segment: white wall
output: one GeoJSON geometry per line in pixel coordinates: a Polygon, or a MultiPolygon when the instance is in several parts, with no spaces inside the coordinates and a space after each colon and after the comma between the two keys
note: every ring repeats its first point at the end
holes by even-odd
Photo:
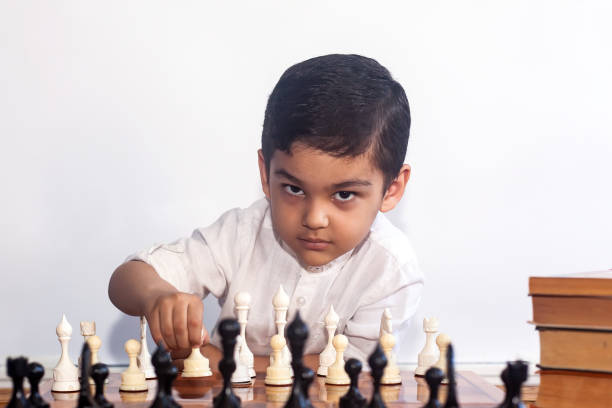
{"type": "MultiPolygon", "coordinates": [[[[106,294],[109,275],[127,254],[155,243],[172,240],[212,221],[228,207],[246,206],[259,196],[256,157],[266,99],[279,76],[287,67],[306,58],[334,52],[363,54],[379,59],[404,86],[412,106],[413,125],[407,161],[413,165],[413,177],[402,204],[392,217],[412,238],[427,278],[425,297],[414,327],[415,340],[402,349],[400,360],[413,363],[424,340],[420,328],[421,316],[438,315],[442,329],[454,339],[459,362],[499,362],[519,355],[537,361],[539,340],[530,325],[531,307],[527,292],[527,276],[612,268],[612,159],[612,88],[611,5],[604,1],[512,1],[385,2],[373,9],[368,2],[214,2],[157,2],[7,1],[0,3],[0,248],[1,356],[21,354],[51,362],[60,354],[54,328],[65,311],[77,337],[79,320],[95,319],[104,344],[103,361],[124,362],[123,341],[138,334],[137,318],[124,316],[111,305],[106,294]]],[[[214,321],[214,300],[207,300],[207,323],[214,321]]],[[[73,339],[73,359],[81,340],[73,339]]]]}

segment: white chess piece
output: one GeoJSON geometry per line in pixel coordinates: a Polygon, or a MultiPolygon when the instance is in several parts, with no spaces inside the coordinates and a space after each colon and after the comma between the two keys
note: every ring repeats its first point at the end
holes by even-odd
{"type": "Polygon", "coordinates": [[[251,297],[249,293],[245,292],[238,292],[234,298],[237,318],[240,325],[242,342],[236,346],[239,347],[239,356],[242,362],[248,367],[250,376],[255,378],[256,374],[254,368],[254,358],[253,354],[249,348],[246,339],[246,329],[248,314],[250,307],[251,297]]]}
{"type": "Polygon", "coordinates": [[[141,348],[140,342],[134,339],[130,339],[125,344],[125,350],[129,358],[129,366],[121,375],[121,380],[120,391],[146,391],[148,388],[144,373],[137,367],[137,357],[141,348]]]}
{"type": "Polygon", "coordinates": [[[272,337],[270,342],[274,359],[274,361],[266,370],[265,384],[270,385],[288,385],[292,384],[291,371],[285,364],[283,364],[281,353],[283,348],[286,344],[285,338],[277,334],[272,337]]]}
{"type": "Polygon", "coordinates": [[[151,356],[148,349],[147,342],[147,322],[145,317],[141,315],[140,320],[140,337],[141,349],[137,360],[138,366],[145,375],[146,379],[155,379],[156,377],[155,370],[152,364],[151,360],[151,356]]]}
{"type": "MultiPolygon", "coordinates": [[[[96,328],[95,321],[80,321],[80,332],[83,337],[83,341],[86,342],[92,336],[96,334],[96,328]]],[[[80,378],[81,372],[81,357],[79,354],[78,361],[78,374],[80,378]]]]}
{"type": "MultiPolygon", "coordinates": [[[[204,377],[211,376],[212,372],[210,368],[209,360],[201,354],[200,346],[192,348],[191,354],[183,361],[184,369],[183,367],[182,377],[204,377]]],[[[204,333],[204,329],[202,329],[202,337],[204,333]]]]}
{"type": "MultiPolygon", "coordinates": [[[[86,341],[89,345],[91,352],[90,367],[98,363],[99,363],[99,359],[98,354],[102,343],[100,338],[96,335],[92,335],[87,337],[86,341]]],[[[89,380],[90,384],[95,384],[92,378],[90,376],[89,380]]],[[[105,379],[105,383],[108,383],[108,379],[109,378],[105,379]]]]}
{"type": "MultiPolygon", "coordinates": [[[[241,360],[239,356],[239,350],[237,346],[236,346],[234,350],[234,359],[236,364],[236,368],[233,373],[231,377],[231,384],[242,384],[251,382],[251,378],[248,366],[244,364],[241,360]]],[[[244,341],[238,335],[237,341],[237,345],[244,341]]]]}
{"type": "Polygon", "coordinates": [[[445,377],[442,383],[446,384],[449,381],[446,379],[447,367],[447,360],[446,356],[449,344],[451,343],[450,337],[444,333],[440,333],[436,339],[436,343],[439,349],[440,353],[439,360],[433,365],[443,371],[445,377]]]}
{"type": "Polygon", "coordinates": [[[65,314],[63,314],[62,319],[56,328],[56,333],[62,349],[60,358],[56,366],[53,371],[53,380],[52,391],[65,392],[80,391],[80,385],[78,379],[78,369],[71,361],[69,354],[68,347],[72,332],[72,328],[66,319],[65,314]]]}
{"type": "MultiPolygon", "coordinates": [[[[273,305],[275,312],[275,323],[277,327],[277,333],[284,338],[284,333],[287,320],[287,315],[290,298],[284,290],[281,284],[273,299],[273,305]]],[[[285,364],[290,367],[291,359],[291,355],[286,343],[282,350],[282,357],[285,364]]],[[[270,363],[273,364],[273,354],[270,357],[270,363]]]]}
{"type": "Polygon", "coordinates": [[[382,315],[381,316],[381,321],[379,333],[379,337],[382,337],[383,333],[386,333],[393,334],[392,325],[392,316],[389,308],[385,308],[382,315]]]}
{"type": "Polygon", "coordinates": [[[380,343],[383,350],[387,358],[388,362],[384,369],[383,373],[383,377],[381,379],[381,384],[388,385],[392,385],[401,384],[400,370],[395,360],[393,349],[396,341],[394,335],[384,332],[380,338],[380,343]]]}
{"type": "Polygon", "coordinates": [[[430,318],[424,318],[423,323],[423,329],[426,334],[426,341],[422,350],[418,355],[418,365],[415,371],[415,375],[420,376],[424,376],[426,372],[438,359],[437,349],[435,343],[435,335],[438,330],[438,320],[435,316],[430,318]]]}
{"type": "Polygon", "coordinates": [[[333,345],[336,351],[336,358],[333,364],[328,367],[328,372],[325,381],[326,384],[339,385],[350,385],[350,379],[344,368],[345,363],[344,360],[344,352],[348,346],[348,339],[343,334],[339,334],[333,337],[333,345]]]}
{"type": "Polygon", "coordinates": [[[339,317],[331,304],[330,309],[325,318],[326,329],[328,337],[328,341],[326,346],[319,356],[319,366],[316,373],[321,376],[327,376],[328,367],[334,363],[336,356],[336,351],[333,346],[333,338],[339,321],[339,317]]]}

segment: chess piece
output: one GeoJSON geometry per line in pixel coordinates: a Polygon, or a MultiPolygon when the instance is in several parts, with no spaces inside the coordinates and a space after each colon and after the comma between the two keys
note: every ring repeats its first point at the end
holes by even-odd
{"type": "Polygon", "coordinates": [[[239,292],[235,295],[234,300],[237,318],[240,325],[240,331],[241,341],[239,345],[239,352],[240,360],[247,366],[251,377],[255,377],[256,375],[254,368],[254,358],[253,354],[249,348],[246,339],[246,327],[248,320],[248,314],[250,307],[251,297],[249,293],[245,292],[239,292]]]}
{"type": "Polygon", "coordinates": [[[425,380],[427,383],[429,390],[429,399],[426,405],[423,406],[423,408],[441,408],[441,405],[438,399],[439,389],[441,383],[444,377],[443,371],[436,367],[430,367],[425,374],[425,380]]]}
{"type": "Polygon", "coordinates": [[[415,376],[424,376],[426,372],[431,366],[435,364],[438,359],[437,350],[435,344],[435,335],[438,330],[438,319],[434,317],[428,318],[424,318],[423,323],[423,329],[426,334],[426,341],[424,347],[418,355],[418,365],[415,371],[415,376]]]}
{"type": "Polygon", "coordinates": [[[266,376],[264,381],[266,385],[288,385],[292,384],[291,371],[282,361],[281,353],[283,348],[286,344],[285,338],[277,334],[271,338],[271,345],[273,356],[273,363],[266,369],[266,376]]]}
{"type": "Polygon", "coordinates": [[[150,408],[179,408],[180,406],[174,399],[172,395],[172,385],[178,374],[178,370],[172,363],[171,356],[165,349],[161,340],[151,359],[152,364],[155,370],[155,374],[157,378],[157,388],[156,395],[150,408]]]}
{"type": "Polygon", "coordinates": [[[348,339],[343,334],[339,334],[333,337],[333,345],[336,351],[336,358],[333,364],[328,367],[328,373],[325,382],[326,384],[335,385],[350,385],[350,379],[344,368],[344,352],[348,345],[348,339]]]}
{"type": "MultiPolygon", "coordinates": [[[[113,408],[113,404],[108,401],[105,397],[104,392],[104,385],[109,375],[109,370],[107,366],[102,363],[98,362],[91,366],[91,371],[90,375],[92,378],[95,385],[95,393],[93,398],[100,408],[113,408]]],[[[92,355],[92,361],[93,359],[93,353],[92,355]]]]}
{"type": "Polygon", "coordinates": [[[445,375],[445,377],[442,382],[443,384],[447,384],[448,380],[446,376],[447,363],[446,359],[448,346],[450,345],[450,337],[444,333],[440,333],[436,339],[436,343],[439,349],[439,359],[434,366],[442,370],[445,375]]]}
{"type": "MultiPolygon", "coordinates": [[[[234,385],[239,384],[246,385],[251,384],[251,377],[248,366],[240,358],[239,351],[239,347],[235,347],[234,355],[234,359],[236,363],[236,368],[233,373],[231,379],[231,383],[234,385]]],[[[242,341],[240,334],[237,338],[237,345],[240,345],[242,341]]]]}
{"type": "MultiPolygon", "coordinates": [[[[98,352],[101,347],[101,339],[96,335],[92,335],[87,338],[86,342],[90,345],[89,346],[91,351],[91,359],[90,363],[92,367],[96,364],[99,363],[98,352]]],[[[93,386],[94,382],[93,378],[90,378],[90,384],[93,386]]],[[[108,382],[108,380],[105,381],[108,382]]]]}
{"type": "Polygon", "coordinates": [[[30,395],[28,400],[30,407],[35,408],[49,408],[50,406],[42,397],[39,391],[39,385],[40,381],[44,375],[44,368],[40,363],[33,362],[27,365],[27,377],[30,384],[30,395]]]}
{"type": "Polygon", "coordinates": [[[525,406],[521,400],[521,390],[522,384],[528,379],[528,364],[522,361],[518,360],[513,362],[508,362],[506,367],[503,371],[501,376],[506,388],[506,395],[504,401],[497,408],[524,408],[525,406]]]}
{"type": "Polygon", "coordinates": [[[134,339],[130,339],[125,344],[125,350],[129,358],[129,366],[121,375],[121,384],[119,388],[120,391],[131,391],[129,392],[145,391],[148,389],[144,373],[137,367],[137,358],[141,347],[139,342],[134,339]]]}
{"type": "MultiPolygon", "coordinates": [[[[90,337],[96,334],[96,328],[95,321],[81,321],[80,324],[80,331],[84,342],[87,342],[90,337]]],[[[80,357],[79,355],[78,363],[78,367],[79,377],[80,375],[82,362],[81,361],[80,357]]]]}
{"type": "MultiPolygon", "coordinates": [[[[278,334],[284,337],[285,328],[289,303],[290,303],[290,298],[284,290],[281,284],[273,298],[273,305],[275,313],[275,322],[277,329],[277,334],[278,334]]],[[[286,344],[282,351],[283,362],[290,367],[291,360],[290,362],[291,354],[286,344]]],[[[273,363],[271,354],[270,364],[273,363]]]]}
{"type": "Polygon", "coordinates": [[[362,368],[362,364],[358,359],[350,358],[345,364],[345,370],[348,374],[350,378],[350,387],[347,393],[339,399],[339,408],[364,408],[367,401],[360,392],[358,388],[358,378],[362,368]]]}
{"type": "Polygon", "coordinates": [[[301,374],[302,385],[302,389],[303,393],[307,399],[310,407],[312,408],[312,405],[309,399],[309,390],[314,380],[315,375],[313,370],[305,366],[303,366],[301,374]]]}
{"type": "Polygon", "coordinates": [[[145,317],[141,315],[140,320],[140,337],[141,349],[137,361],[138,366],[145,375],[145,379],[156,379],[154,368],[151,363],[151,356],[148,349],[147,340],[147,322],[145,317]]]}
{"type": "Polygon", "coordinates": [[[389,308],[385,308],[382,315],[381,316],[381,322],[379,332],[379,338],[380,336],[381,338],[384,333],[393,334],[392,327],[392,316],[389,308]]]}
{"type": "Polygon", "coordinates": [[[319,366],[317,371],[317,375],[326,376],[327,374],[328,367],[333,364],[335,360],[336,352],[333,346],[333,339],[339,321],[339,317],[331,304],[330,309],[325,318],[326,329],[328,337],[328,341],[326,346],[319,356],[319,366]]]}
{"type": "Polygon", "coordinates": [[[91,363],[91,351],[88,343],[86,340],[83,344],[81,355],[81,365],[79,398],[78,399],[77,408],[99,408],[97,404],[92,397],[89,378],[91,363]]]}
{"type": "Polygon", "coordinates": [[[234,359],[234,351],[236,344],[236,338],[239,334],[240,330],[240,326],[236,319],[223,319],[218,326],[219,333],[221,337],[223,352],[223,357],[219,363],[219,370],[223,378],[223,387],[219,394],[213,398],[213,408],[240,408],[242,400],[233,393],[231,386],[231,378],[232,374],[236,368],[236,363],[234,359]]]}
{"type": "Polygon", "coordinates": [[[7,374],[12,380],[12,385],[13,385],[11,397],[6,407],[7,408],[29,408],[30,406],[25,396],[23,385],[24,378],[27,374],[28,368],[28,360],[24,357],[19,357],[15,358],[7,358],[7,374]]]}
{"type": "Polygon", "coordinates": [[[454,353],[452,344],[449,343],[446,352],[446,378],[448,382],[448,390],[444,408],[459,408],[459,404],[457,400],[456,385],[454,366],[454,353]]]}
{"type": "Polygon", "coordinates": [[[382,379],[381,380],[381,384],[386,385],[394,385],[401,384],[401,379],[400,370],[395,361],[395,357],[393,352],[393,348],[395,344],[395,338],[392,333],[387,332],[383,332],[380,341],[381,346],[387,358],[388,363],[385,368],[382,379]]]}
{"type": "MultiPolygon", "coordinates": [[[[313,408],[309,399],[307,386],[305,387],[303,373],[305,368],[302,361],[305,343],[308,336],[308,328],[301,318],[298,310],[293,320],[289,325],[287,329],[287,335],[291,348],[291,363],[293,371],[296,374],[293,383],[291,394],[284,407],[285,408],[313,408]]],[[[312,382],[307,376],[307,385],[312,382]]],[[[315,378],[313,373],[312,378],[315,378]]]]}
{"type": "Polygon", "coordinates": [[[184,368],[182,373],[182,377],[188,378],[189,377],[204,377],[211,376],[212,372],[209,366],[209,360],[201,354],[199,347],[194,347],[191,353],[184,361],[184,368]]]}
{"type": "Polygon", "coordinates": [[[368,404],[368,408],[386,408],[380,391],[381,379],[383,375],[384,369],[387,364],[387,359],[379,343],[367,360],[371,370],[371,375],[373,379],[374,388],[370,403],[368,404]]]}
{"type": "Polygon", "coordinates": [[[76,366],[71,361],[68,349],[69,342],[72,334],[72,327],[68,322],[64,313],[62,319],[56,328],[56,333],[62,349],[60,358],[56,366],[53,371],[53,380],[52,391],[61,392],[74,392],[79,391],[78,370],[76,366]]]}

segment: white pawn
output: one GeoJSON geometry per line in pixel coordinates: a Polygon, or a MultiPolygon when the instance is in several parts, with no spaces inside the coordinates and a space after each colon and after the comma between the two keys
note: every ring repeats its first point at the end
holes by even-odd
{"type": "Polygon", "coordinates": [[[241,343],[236,346],[239,347],[239,356],[241,361],[248,367],[250,376],[255,378],[256,374],[254,368],[254,356],[247,344],[246,337],[246,329],[248,314],[250,307],[251,297],[249,293],[245,292],[238,292],[234,298],[236,313],[241,330],[240,335],[242,339],[241,343]]]}
{"type": "MultiPolygon", "coordinates": [[[[287,320],[287,314],[290,301],[289,297],[281,285],[273,298],[273,305],[275,312],[275,322],[277,329],[277,334],[284,338],[284,333],[287,320]]],[[[286,343],[282,350],[282,355],[283,361],[289,368],[291,361],[291,355],[286,343]]],[[[270,363],[273,364],[273,354],[270,357],[270,363]]]]}
{"type": "MultiPolygon", "coordinates": [[[[83,337],[83,341],[86,342],[92,336],[96,334],[96,328],[95,321],[80,321],[80,332],[83,337]]],[[[81,372],[81,357],[79,354],[78,361],[78,372],[80,378],[81,372]]]]}
{"type": "MultiPolygon", "coordinates": [[[[96,334],[88,337],[86,341],[89,345],[91,352],[90,367],[91,367],[99,362],[98,354],[102,343],[100,338],[96,334]]],[[[90,376],[89,380],[90,384],[95,384],[92,378],[90,376]]],[[[108,383],[108,378],[106,378],[104,383],[108,383]]]]}
{"type": "Polygon", "coordinates": [[[330,309],[325,318],[326,328],[328,337],[328,341],[326,346],[319,356],[319,366],[317,372],[318,375],[323,376],[327,376],[328,367],[334,363],[336,356],[336,351],[333,346],[333,338],[339,321],[339,317],[335,311],[332,304],[330,305],[330,309]]]}
{"type": "Polygon", "coordinates": [[[350,385],[350,379],[344,368],[345,363],[344,360],[344,352],[348,346],[348,339],[343,334],[339,334],[333,337],[333,345],[336,351],[336,358],[333,364],[328,367],[328,373],[325,382],[326,384],[339,385],[350,385]]]}
{"type": "MultiPolygon", "coordinates": [[[[191,353],[183,362],[184,366],[182,374],[182,377],[202,377],[211,376],[212,372],[210,369],[209,360],[201,354],[199,346],[193,348],[191,353]]],[[[204,329],[202,329],[202,337],[204,332],[204,329]]]]}
{"type": "Polygon", "coordinates": [[[387,357],[388,362],[384,369],[383,373],[383,377],[381,379],[381,384],[388,385],[392,385],[401,384],[400,370],[396,363],[395,358],[393,351],[393,348],[395,344],[395,338],[391,333],[384,332],[380,339],[380,343],[382,348],[384,352],[387,357]]]}
{"type": "Polygon", "coordinates": [[[63,314],[61,322],[59,324],[56,328],[56,333],[62,349],[60,358],[56,366],[53,371],[53,380],[52,391],[65,392],[80,391],[80,386],[78,378],[78,369],[71,361],[68,350],[68,346],[72,333],[72,328],[66,319],[65,314],[63,314]]]}
{"type": "Polygon", "coordinates": [[[140,351],[141,347],[140,343],[134,339],[130,339],[125,344],[125,350],[129,358],[129,366],[121,375],[121,380],[120,391],[146,391],[148,388],[144,373],[137,367],[137,357],[140,351]]]}
{"type": "Polygon", "coordinates": [[[426,334],[426,341],[422,350],[418,355],[418,365],[415,371],[415,375],[420,376],[424,376],[426,372],[438,359],[437,350],[435,344],[435,335],[438,330],[438,319],[434,317],[428,318],[424,318],[423,323],[423,329],[426,334]]]}
{"type": "Polygon", "coordinates": [[[274,361],[266,370],[265,384],[270,385],[288,385],[292,384],[291,371],[282,361],[281,353],[283,348],[286,344],[286,340],[281,336],[277,334],[271,338],[271,345],[274,361]]]}
{"type": "Polygon", "coordinates": [[[443,371],[445,377],[442,383],[446,384],[449,381],[446,379],[447,369],[447,360],[446,356],[449,344],[451,343],[450,337],[444,333],[440,333],[435,340],[440,352],[439,360],[433,365],[443,371]]]}
{"type": "Polygon", "coordinates": [[[144,372],[146,379],[155,379],[156,377],[155,370],[152,364],[151,360],[151,356],[148,349],[147,342],[147,322],[145,317],[141,315],[140,320],[140,337],[141,349],[138,358],[137,362],[140,369],[144,372]]]}
{"type": "MultiPolygon", "coordinates": [[[[234,359],[236,364],[236,368],[232,375],[231,380],[231,384],[240,384],[251,383],[251,377],[249,371],[248,366],[246,365],[240,360],[238,347],[235,347],[234,352],[234,359]]],[[[243,340],[238,336],[237,341],[237,345],[243,340]]]]}

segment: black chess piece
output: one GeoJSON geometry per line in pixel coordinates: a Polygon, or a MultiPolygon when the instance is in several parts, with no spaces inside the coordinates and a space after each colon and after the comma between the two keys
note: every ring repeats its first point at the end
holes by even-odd
{"type": "Polygon", "coordinates": [[[219,363],[219,370],[223,378],[223,387],[219,394],[213,398],[213,408],[240,408],[241,404],[240,398],[235,395],[231,387],[231,377],[236,368],[236,363],[233,356],[237,340],[236,339],[240,331],[240,326],[236,319],[232,319],[228,318],[221,321],[218,326],[219,333],[221,337],[223,352],[223,357],[219,363]]]}
{"type": "Polygon", "coordinates": [[[505,388],[505,397],[503,401],[498,407],[506,407],[508,403],[510,394],[509,392],[508,375],[508,367],[507,367],[501,372],[500,376],[505,388]]]}
{"type": "Polygon", "coordinates": [[[77,408],[99,408],[98,404],[94,400],[91,394],[89,379],[91,360],[91,351],[88,343],[84,342],[82,349],[81,356],[80,388],[77,408]]]}
{"type": "Polygon", "coordinates": [[[506,368],[502,373],[502,380],[504,381],[506,388],[506,396],[503,403],[498,406],[498,408],[524,408],[525,406],[521,400],[521,390],[522,384],[528,379],[528,364],[520,360],[512,362],[508,362],[506,368]]]}
{"type": "Polygon", "coordinates": [[[422,408],[441,408],[442,406],[438,399],[439,389],[441,383],[444,377],[442,370],[436,367],[430,367],[425,374],[425,380],[427,383],[429,390],[429,399],[427,403],[422,408]]]}
{"type": "Polygon", "coordinates": [[[358,378],[362,368],[362,364],[359,360],[352,358],[345,362],[345,370],[347,373],[351,380],[349,389],[345,395],[340,398],[339,403],[339,408],[361,408],[365,407],[367,401],[360,392],[358,388],[358,378]]]}
{"type": "Polygon", "coordinates": [[[178,374],[177,368],[172,364],[172,360],[170,355],[164,347],[161,341],[160,341],[156,350],[153,354],[151,360],[153,366],[154,366],[157,379],[157,388],[156,395],[150,407],[153,408],[178,408],[182,406],[176,402],[176,401],[172,395],[172,385],[178,374]]]}
{"type": "Polygon", "coordinates": [[[312,408],[312,404],[309,398],[309,390],[314,380],[315,375],[313,370],[305,366],[303,366],[302,375],[301,374],[302,384],[302,390],[304,394],[307,399],[309,408],[312,408]]]}
{"type": "Polygon", "coordinates": [[[27,373],[27,368],[28,360],[24,357],[19,357],[15,358],[7,358],[7,374],[12,380],[13,388],[11,398],[5,408],[29,408],[30,405],[24,394],[23,385],[23,380],[27,373]]]}
{"type": "Polygon", "coordinates": [[[95,384],[95,388],[94,401],[102,408],[113,408],[113,404],[106,399],[104,395],[104,383],[106,379],[109,375],[109,370],[106,364],[102,363],[97,363],[91,367],[90,377],[91,376],[95,384]]]}
{"type": "Polygon", "coordinates": [[[44,375],[44,367],[40,364],[36,362],[31,362],[27,367],[27,377],[30,384],[30,395],[28,399],[29,404],[33,408],[49,408],[50,406],[42,397],[39,392],[39,385],[40,381],[44,375]]]}
{"type": "MultiPolygon", "coordinates": [[[[287,337],[292,357],[291,365],[294,373],[301,373],[301,375],[295,375],[291,392],[289,398],[283,408],[308,408],[313,407],[308,397],[308,386],[311,384],[304,384],[304,377],[303,353],[306,340],[308,336],[308,328],[301,318],[298,310],[295,316],[291,323],[287,327],[287,337]]],[[[307,378],[307,382],[313,382],[307,378]]],[[[314,372],[313,377],[314,380],[314,372]]]]}
{"type": "Polygon", "coordinates": [[[387,359],[381,347],[380,343],[377,343],[376,347],[368,359],[368,363],[370,367],[374,385],[374,388],[371,400],[368,406],[370,408],[385,408],[385,406],[380,390],[381,379],[385,368],[387,364],[387,359]]]}
{"type": "Polygon", "coordinates": [[[446,375],[448,382],[448,389],[447,398],[444,405],[444,408],[460,408],[457,398],[456,389],[456,383],[454,367],[454,352],[452,344],[449,344],[447,351],[447,368],[446,375]]]}

